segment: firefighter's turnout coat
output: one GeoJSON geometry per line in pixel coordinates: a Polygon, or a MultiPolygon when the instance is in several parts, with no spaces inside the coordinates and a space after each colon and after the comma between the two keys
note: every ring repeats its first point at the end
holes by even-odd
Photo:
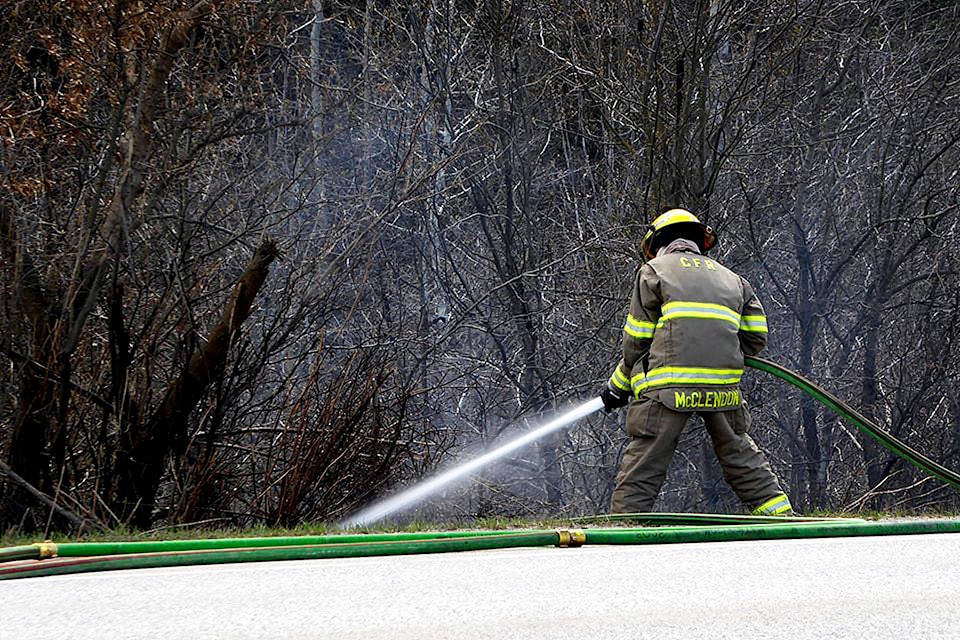
{"type": "Polygon", "coordinates": [[[692,411],[701,414],[725,477],[737,496],[757,514],[774,515],[791,513],[790,502],[760,450],[748,435],[751,419],[746,403],[741,397],[739,387],[745,356],[758,354],[766,344],[767,324],[763,309],[748,282],[714,260],[701,255],[693,242],[678,238],[638,270],[623,334],[623,357],[609,381],[610,387],[631,392],[635,398],[627,412],[627,430],[632,439],[625,448],[611,502],[613,513],[645,512],[651,510],[661,487],[680,434],[692,411]]]}
{"type": "Polygon", "coordinates": [[[657,400],[670,409],[683,412],[729,411],[741,405],[739,385],[744,365],[743,355],[757,355],[766,346],[767,324],[763,309],[750,284],[743,278],[714,260],[700,255],[692,242],[677,241],[640,268],[635,279],[629,310],[623,330],[623,357],[609,381],[611,388],[629,391],[638,399],[644,396],[657,400]]]}

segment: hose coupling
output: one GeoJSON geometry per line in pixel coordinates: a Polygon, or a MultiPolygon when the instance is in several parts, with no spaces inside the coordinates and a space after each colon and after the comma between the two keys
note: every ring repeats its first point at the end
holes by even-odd
{"type": "Polygon", "coordinates": [[[584,531],[580,529],[557,529],[558,539],[556,546],[561,548],[570,547],[579,547],[586,543],[586,535],[584,531]]]}
{"type": "Polygon", "coordinates": [[[33,543],[33,546],[37,547],[38,551],[38,559],[47,559],[56,557],[58,554],[58,548],[56,544],[49,540],[46,540],[42,542],[33,543]]]}

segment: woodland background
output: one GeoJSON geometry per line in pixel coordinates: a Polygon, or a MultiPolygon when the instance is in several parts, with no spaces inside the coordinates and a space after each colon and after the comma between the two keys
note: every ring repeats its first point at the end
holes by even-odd
{"type": "MultiPolygon", "coordinates": [[[[960,8],[953,0],[516,0],[235,0],[190,2],[7,0],[0,19],[0,365],[0,531],[210,523],[241,526],[342,518],[381,494],[599,391],[614,366],[640,238],[662,207],[685,205],[719,231],[717,259],[753,281],[772,324],[767,356],[823,384],[916,448],[952,468],[960,467],[960,8]]],[[[799,509],[960,509],[959,494],[899,462],[824,409],[772,378],[753,371],[745,385],[754,413],[753,432],[799,509]]],[[[423,518],[586,514],[606,511],[624,436],[621,415],[592,417],[424,507],[423,518]]],[[[683,437],[658,507],[665,510],[734,511],[742,507],[725,487],[703,430],[690,426],[683,437]]]]}

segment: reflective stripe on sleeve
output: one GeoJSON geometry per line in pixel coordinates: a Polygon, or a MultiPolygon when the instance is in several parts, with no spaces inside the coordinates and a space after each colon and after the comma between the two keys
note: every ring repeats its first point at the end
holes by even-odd
{"type": "Polygon", "coordinates": [[[631,387],[630,382],[626,375],[622,371],[620,365],[618,365],[610,379],[610,383],[614,388],[618,388],[625,391],[630,391],[631,387]]]}
{"type": "Polygon", "coordinates": [[[781,493],[763,503],[752,511],[752,515],[783,515],[793,510],[787,495],[781,493]]]}
{"type": "Polygon", "coordinates": [[[744,331],[760,333],[768,333],[767,321],[765,316],[757,315],[745,316],[747,315],[741,317],[739,328],[740,330],[744,331]]]}
{"type": "Polygon", "coordinates": [[[629,313],[624,326],[624,331],[635,338],[644,339],[653,337],[656,324],[651,322],[643,321],[637,319],[629,313]]]}

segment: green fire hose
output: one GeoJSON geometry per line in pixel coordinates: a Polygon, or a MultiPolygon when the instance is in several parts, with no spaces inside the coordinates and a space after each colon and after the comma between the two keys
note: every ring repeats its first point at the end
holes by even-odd
{"type": "Polygon", "coordinates": [[[912,448],[884,430],[831,394],[798,374],[765,359],[754,357],[745,357],[746,365],[769,373],[799,388],[826,406],[851,423],[864,433],[875,440],[882,446],[914,466],[934,476],[955,488],[960,489],[960,474],[945,467],[912,448]]]}
{"type": "Polygon", "coordinates": [[[343,534],[300,536],[286,536],[239,538],[230,538],[154,541],[67,543],[56,544],[58,557],[79,557],[105,555],[210,550],[339,544],[416,541],[439,539],[478,537],[503,532],[495,531],[474,530],[476,531],[459,531],[376,534],[343,534]]]}

